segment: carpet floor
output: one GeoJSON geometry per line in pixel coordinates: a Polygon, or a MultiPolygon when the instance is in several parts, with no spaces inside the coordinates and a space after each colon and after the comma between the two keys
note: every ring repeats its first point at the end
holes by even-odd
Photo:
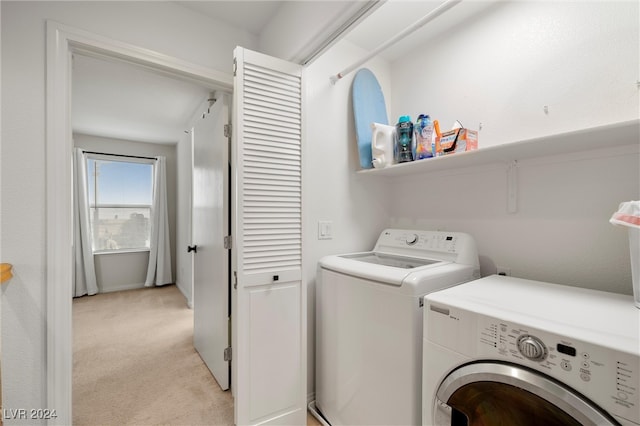
{"type": "Polygon", "coordinates": [[[187,308],[184,297],[174,285],[161,287],[102,294],[73,299],[73,420],[75,425],[233,425],[233,399],[230,392],[223,392],[193,347],[193,311],[187,308]]]}

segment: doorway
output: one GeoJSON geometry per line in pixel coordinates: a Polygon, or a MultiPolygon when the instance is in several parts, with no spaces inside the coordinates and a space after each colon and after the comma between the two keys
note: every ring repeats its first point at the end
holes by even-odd
{"type": "Polygon", "coordinates": [[[83,54],[125,61],[193,82],[205,85],[209,88],[230,91],[232,87],[232,76],[181,61],[174,58],[158,57],[144,49],[120,43],[79,30],[72,29],[56,23],[47,22],[47,97],[48,103],[47,112],[47,185],[46,189],[48,210],[47,227],[47,257],[48,261],[47,278],[52,290],[47,300],[47,373],[47,403],[58,408],[58,423],[71,424],[72,403],[71,399],[72,379],[72,361],[71,357],[72,337],[71,316],[72,304],[70,299],[72,278],[72,258],[69,249],[73,236],[70,222],[71,210],[71,158],[72,145],[70,124],[71,66],[70,54],[83,54]]]}
{"type": "MultiPolygon", "coordinates": [[[[127,169],[110,172],[111,158],[137,162],[139,157],[152,158],[162,154],[167,160],[167,192],[171,253],[175,282],[181,291],[144,288],[148,251],[136,250],[115,243],[110,249],[96,246],[93,255],[99,292],[99,296],[73,299],[74,332],[73,417],[79,423],[104,423],[110,414],[103,404],[119,407],[114,413],[125,418],[143,420],[139,415],[152,416],[162,410],[150,410],[140,402],[157,388],[155,402],[172,389],[175,395],[161,406],[171,407],[173,401],[189,401],[189,412],[199,413],[204,391],[224,410],[230,398],[218,394],[229,387],[228,361],[224,366],[223,357],[212,356],[228,347],[228,304],[228,290],[227,253],[221,245],[228,229],[224,206],[228,205],[227,176],[227,143],[223,129],[228,122],[228,95],[218,90],[212,97],[209,89],[134,65],[75,53],[73,60],[71,121],[75,148],[125,157],[108,157],[109,161],[89,175],[95,180],[88,191],[103,204],[114,199],[133,204],[123,209],[111,204],[101,206],[98,221],[90,214],[94,227],[100,222],[100,235],[107,229],[113,241],[126,242],[130,214],[136,215],[136,223],[148,220],[149,211],[134,198],[151,190],[148,173],[124,173],[127,169]],[[219,386],[212,387],[206,369],[196,367],[188,374],[180,370],[184,365],[165,365],[177,351],[188,360],[199,355],[213,373],[219,386]],[[189,388],[177,385],[190,375],[194,384],[201,382],[201,388],[191,396],[184,395],[189,388]],[[195,297],[191,284],[193,276],[197,280],[194,311],[176,306],[181,296],[190,303],[195,297]],[[197,220],[191,237],[191,195],[192,191],[197,220]],[[192,259],[195,266],[212,267],[204,287],[202,269],[192,270],[192,259]],[[206,238],[220,240],[218,253],[213,253],[206,238]],[[200,245],[200,253],[188,253],[186,247],[192,244],[200,245]],[[122,330],[120,320],[129,326],[122,330]],[[174,321],[166,322],[172,315],[177,317],[174,321]],[[172,298],[157,296],[172,293],[172,298]],[[131,350],[122,348],[126,341],[131,350]],[[211,205],[221,206],[214,212],[211,205]],[[166,317],[160,314],[166,306],[166,317]],[[202,194],[209,197],[202,203],[202,194]],[[167,117],[161,122],[155,117],[167,117]]],[[[228,414],[210,412],[192,420],[231,418],[232,409],[228,414]]],[[[136,235],[150,228],[143,223],[135,227],[136,235]]]]}

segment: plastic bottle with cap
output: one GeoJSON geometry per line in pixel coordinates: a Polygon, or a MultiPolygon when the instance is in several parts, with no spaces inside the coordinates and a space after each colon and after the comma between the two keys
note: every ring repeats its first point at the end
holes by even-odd
{"type": "Polygon", "coordinates": [[[414,126],[416,151],[415,158],[417,160],[433,157],[432,146],[432,142],[434,130],[433,123],[429,115],[424,114],[420,114],[414,126]]]}
{"type": "Polygon", "coordinates": [[[413,161],[413,148],[412,144],[413,140],[413,124],[409,116],[405,115],[400,117],[398,122],[396,125],[396,137],[395,150],[396,162],[399,163],[413,161]]]}

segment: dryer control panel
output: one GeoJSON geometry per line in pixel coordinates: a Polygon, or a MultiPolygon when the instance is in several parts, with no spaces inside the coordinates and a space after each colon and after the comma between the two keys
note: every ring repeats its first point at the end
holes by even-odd
{"type": "Polygon", "coordinates": [[[448,360],[441,360],[449,372],[462,363],[492,361],[529,369],[554,379],[565,387],[574,390],[573,394],[581,394],[624,425],[640,426],[640,311],[635,307],[631,296],[517,278],[493,275],[426,295],[424,299],[424,329],[425,355],[436,356],[442,351],[449,355],[448,360]]]}
{"type": "Polygon", "coordinates": [[[606,410],[623,418],[640,424],[640,356],[611,350],[606,347],[570,338],[486,316],[478,315],[476,341],[478,354],[482,357],[516,363],[542,372],[562,382],[603,405],[606,410]]]}

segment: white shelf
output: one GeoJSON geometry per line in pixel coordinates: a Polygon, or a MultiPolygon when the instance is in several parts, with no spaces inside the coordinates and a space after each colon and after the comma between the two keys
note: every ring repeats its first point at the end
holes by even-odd
{"type": "Polygon", "coordinates": [[[631,145],[640,145],[640,120],[633,120],[554,135],[509,143],[466,152],[394,165],[383,169],[364,169],[357,172],[358,174],[389,177],[431,172],[476,166],[493,163],[507,163],[528,158],[571,153],[601,148],[631,145]]]}

